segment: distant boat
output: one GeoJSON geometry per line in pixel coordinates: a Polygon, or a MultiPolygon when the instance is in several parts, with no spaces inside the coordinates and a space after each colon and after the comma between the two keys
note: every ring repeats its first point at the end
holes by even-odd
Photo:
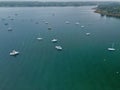
{"type": "Polygon", "coordinates": [[[78,25],[81,23],[77,22],[74,24],[78,25]]]}
{"type": "Polygon", "coordinates": [[[62,47],[60,46],[56,46],[54,47],[58,50],[62,50],[62,47]]]}
{"type": "Polygon", "coordinates": [[[37,40],[42,40],[44,38],[37,38],[37,40]]]}
{"type": "Polygon", "coordinates": [[[35,24],[39,24],[39,22],[35,22],[35,24]]]}
{"type": "Polygon", "coordinates": [[[13,18],[9,19],[13,21],[15,19],[13,18]]]}
{"type": "Polygon", "coordinates": [[[11,16],[8,16],[8,18],[11,18],[11,16]]]}
{"type": "Polygon", "coordinates": [[[17,12],[15,15],[16,16],[18,16],[17,12]]]}
{"type": "Polygon", "coordinates": [[[9,24],[7,23],[3,24],[7,26],[9,24]]]}
{"type": "Polygon", "coordinates": [[[52,26],[51,28],[49,25],[48,30],[52,30],[52,26]]]}
{"type": "Polygon", "coordinates": [[[56,39],[51,40],[53,43],[55,43],[59,40],[56,39]]]}
{"type": "Polygon", "coordinates": [[[12,28],[8,28],[8,31],[12,31],[13,29],[12,28]]]}
{"type": "Polygon", "coordinates": [[[3,21],[6,19],[4,18],[0,19],[3,21]]]}
{"type": "Polygon", "coordinates": [[[91,35],[89,34],[91,33],[86,33],[87,36],[91,35]]]}
{"type": "Polygon", "coordinates": [[[45,20],[41,20],[44,22],[45,22],[45,20]]]}
{"type": "Polygon", "coordinates": [[[108,48],[109,51],[115,51],[115,48],[108,48]]]}
{"type": "Polygon", "coordinates": [[[114,43],[113,43],[111,48],[108,48],[108,51],[115,51],[117,49],[113,48],[114,47],[114,43]]]}
{"type": "Polygon", "coordinates": [[[48,22],[45,22],[45,24],[48,24],[48,22]]]}
{"type": "Polygon", "coordinates": [[[15,56],[19,54],[19,52],[15,50],[13,50],[10,52],[10,56],[15,56]]]}
{"type": "Polygon", "coordinates": [[[82,28],[86,27],[82,25],[81,28],[82,28]]]}
{"type": "Polygon", "coordinates": [[[66,24],[70,24],[70,22],[69,21],[65,21],[66,24]]]}

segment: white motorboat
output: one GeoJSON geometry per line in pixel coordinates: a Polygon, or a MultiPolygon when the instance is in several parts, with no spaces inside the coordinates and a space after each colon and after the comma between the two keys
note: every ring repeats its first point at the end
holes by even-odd
{"type": "Polygon", "coordinates": [[[45,22],[45,24],[48,24],[48,22],[45,22]]]}
{"type": "Polygon", "coordinates": [[[81,28],[82,28],[86,27],[82,25],[81,28]]]}
{"type": "Polygon", "coordinates": [[[13,50],[10,52],[10,56],[15,56],[19,54],[19,52],[15,50],[13,50]]]}
{"type": "Polygon", "coordinates": [[[78,25],[81,23],[77,22],[74,24],[78,25]]]}
{"type": "Polygon", "coordinates": [[[37,38],[37,40],[42,40],[44,38],[37,38]]]}
{"type": "Polygon", "coordinates": [[[91,33],[86,33],[87,36],[91,35],[89,34],[91,33]]]}
{"type": "Polygon", "coordinates": [[[62,47],[60,46],[56,46],[54,47],[58,50],[62,50],[62,47]]]}
{"type": "Polygon", "coordinates": [[[69,21],[65,21],[66,24],[70,24],[70,22],[69,21]]]}
{"type": "Polygon", "coordinates": [[[58,41],[57,39],[52,39],[51,41],[54,43],[58,41]]]}

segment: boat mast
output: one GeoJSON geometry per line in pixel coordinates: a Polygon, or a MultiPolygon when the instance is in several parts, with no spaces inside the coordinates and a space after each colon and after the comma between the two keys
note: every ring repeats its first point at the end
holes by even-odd
{"type": "Polygon", "coordinates": [[[114,43],[112,43],[112,49],[114,47],[114,43]]]}

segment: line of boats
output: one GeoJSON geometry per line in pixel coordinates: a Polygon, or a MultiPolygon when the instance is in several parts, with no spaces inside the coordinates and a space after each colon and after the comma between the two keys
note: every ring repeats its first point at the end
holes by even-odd
{"type": "MultiPolygon", "coordinates": [[[[52,30],[52,27],[50,26],[48,26],[48,30],[52,30]]],[[[8,31],[12,31],[13,29],[10,27],[9,26],[8,31]]],[[[5,26],[8,26],[10,24],[8,23],[4,23],[5,26]]],[[[70,24],[70,22],[69,21],[65,21],[66,24],[70,24]]],[[[81,23],[77,22],[74,24],[78,25],[81,23]]],[[[84,28],[86,26],[81,25],[81,28],[84,28]]],[[[44,20],[45,24],[49,24],[49,23],[45,21],[44,20]]],[[[39,22],[35,22],[35,24],[39,24],[39,22]]],[[[90,35],[90,33],[86,33],[86,35],[90,35]]]]}
{"type": "MultiPolygon", "coordinates": [[[[10,52],[10,56],[15,56],[19,55],[19,51],[15,50],[13,50],[10,52]]],[[[113,46],[109,48],[106,50],[110,51],[114,51],[117,50],[113,47],[114,44],[111,45],[113,46]]],[[[60,51],[62,50],[62,47],[60,46],[55,46],[55,50],[56,49],[60,51]]],[[[52,39],[51,42],[55,43],[59,40],[56,39],[52,39]]],[[[42,40],[44,38],[37,38],[38,40],[42,40]]]]}
{"type": "MultiPolygon", "coordinates": [[[[13,50],[10,52],[10,56],[14,56],[19,55],[19,51],[13,50]]],[[[62,47],[60,46],[55,46],[56,49],[60,51],[62,50],[62,47]]],[[[115,51],[116,49],[112,47],[107,49],[109,50],[107,51],[115,51]]],[[[56,42],[55,40],[54,42],[56,42]]]]}
{"type": "MultiPolygon", "coordinates": [[[[11,56],[15,56],[19,55],[19,51],[15,50],[13,50],[8,54],[11,56]]],[[[59,52],[60,50],[61,52],[62,48],[61,46],[55,46],[55,50],[56,48],[59,52]]],[[[52,39],[51,42],[55,43],[59,40],[56,39],[52,39]]],[[[44,38],[37,38],[38,41],[39,39],[39,41],[43,39],[44,38]]]]}
{"type": "MultiPolygon", "coordinates": [[[[58,50],[62,50],[62,47],[60,46],[56,46],[54,47],[58,50]]],[[[56,43],[58,42],[58,40],[54,38],[54,39],[51,40],[51,42],[56,43]]],[[[39,41],[43,39],[44,38],[37,38],[38,41],[39,39],[39,41]]]]}
{"type": "MultiPolygon", "coordinates": [[[[62,50],[62,47],[60,46],[56,46],[54,47],[58,50],[62,50]]],[[[50,40],[54,43],[55,43],[59,40],[55,39],[50,40]]]]}
{"type": "MultiPolygon", "coordinates": [[[[70,24],[70,22],[69,21],[65,21],[66,24],[70,24]]],[[[80,25],[80,23],[78,22],[76,22],[75,25],[80,25]]],[[[81,28],[84,28],[86,26],[82,25],[81,24],[81,28]]]]}
{"type": "MultiPolygon", "coordinates": [[[[15,56],[19,55],[19,51],[15,50],[13,50],[8,54],[11,56],[15,56]]],[[[60,46],[55,46],[56,49],[60,51],[62,50],[62,47],[60,46]]]]}
{"type": "MultiPolygon", "coordinates": [[[[10,52],[10,56],[14,56],[19,55],[19,51],[15,50],[13,50],[10,52]]],[[[117,49],[114,48],[114,44],[112,44],[112,47],[106,49],[109,51],[115,51],[117,49]]],[[[62,50],[62,47],[60,46],[55,46],[56,49],[60,51],[62,50]]],[[[52,39],[51,42],[55,43],[59,40],[56,39],[52,39]]],[[[44,38],[37,38],[38,40],[42,40],[44,38]]]]}
{"type": "MultiPolygon", "coordinates": [[[[15,50],[13,50],[10,52],[10,56],[14,56],[19,55],[19,51],[15,50]]],[[[112,47],[106,49],[109,51],[115,51],[116,50],[113,46],[115,45],[112,45],[112,47]]],[[[60,50],[62,50],[62,47],[60,46],[55,46],[55,49],[60,50]]],[[[54,43],[58,42],[58,40],[54,38],[55,39],[53,39],[50,41],[54,43]]],[[[8,31],[12,31],[13,30],[10,26],[8,29],[8,31]]],[[[48,30],[51,30],[53,28],[49,26],[48,25],[48,30]]],[[[41,41],[42,40],[44,39],[42,38],[37,38],[37,40],[41,41]]],[[[79,25],[81,23],[77,22],[76,21],[75,25],[79,25]]],[[[70,22],[69,21],[65,21],[66,24],[70,24],[70,22]]],[[[86,33],[86,36],[88,36],[92,33],[86,33]]],[[[6,23],[3,25],[7,26],[10,24],[6,23]]],[[[45,24],[49,24],[49,23],[44,20],[45,24]]],[[[82,28],[86,27],[82,25],[81,28],[82,28]]],[[[39,22],[36,22],[36,24],[39,24],[39,22]]],[[[13,20],[13,19],[12,18],[12,20],[13,20]]]]}

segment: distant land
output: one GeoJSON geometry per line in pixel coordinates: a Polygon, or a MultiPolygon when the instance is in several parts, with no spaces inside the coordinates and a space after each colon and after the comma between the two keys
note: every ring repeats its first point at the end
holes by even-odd
{"type": "Polygon", "coordinates": [[[99,7],[97,7],[95,12],[98,13],[99,13],[103,16],[106,15],[104,16],[116,17],[120,18],[120,3],[111,3],[107,4],[101,4],[97,6],[99,7]]]}
{"type": "Polygon", "coordinates": [[[83,1],[79,2],[46,2],[32,1],[18,1],[20,2],[16,1],[0,1],[0,7],[67,7],[71,6],[75,7],[84,6],[97,6],[97,8],[95,8],[95,12],[98,13],[100,13],[103,17],[104,15],[109,16],[116,17],[120,17],[120,2],[106,1],[102,2],[98,1],[88,1],[90,2],[86,1],[82,2],[83,1]]]}
{"type": "Polygon", "coordinates": [[[23,1],[19,2],[15,1],[1,1],[0,3],[0,7],[60,7],[73,6],[77,6],[75,7],[80,6],[89,6],[98,5],[104,3],[113,3],[111,2],[96,2],[98,1],[90,2],[92,1],[86,2],[46,2],[32,1],[23,1]]]}

